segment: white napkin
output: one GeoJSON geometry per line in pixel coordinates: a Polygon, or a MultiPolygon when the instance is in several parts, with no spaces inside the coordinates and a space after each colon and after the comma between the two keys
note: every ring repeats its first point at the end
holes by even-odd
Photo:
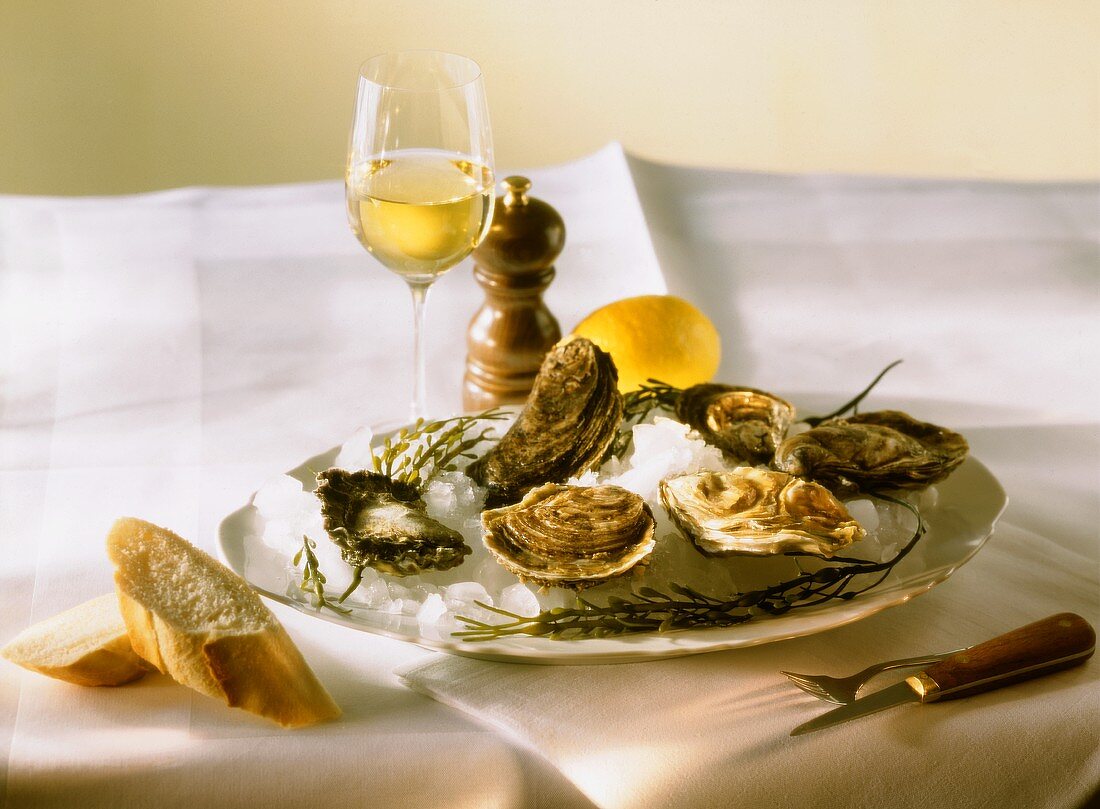
{"type": "Polygon", "coordinates": [[[1095,662],[1024,684],[959,701],[925,706],[905,706],[806,736],[789,738],[791,728],[831,707],[793,688],[778,670],[847,673],[879,660],[970,645],[1058,611],[1077,611],[1095,624],[1098,614],[1092,564],[1023,528],[1003,524],[987,547],[948,582],[910,604],[817,636],[759,647],[656,662],[604,666],[562,667],[494,663],[447,656],[398,672],[410,687],[479,718],[544,755],[597,804],[604,807],[740,806],[1076,807],[1100,777],[1100,712],[1095,698],[1100,666],[1095,662]]]}

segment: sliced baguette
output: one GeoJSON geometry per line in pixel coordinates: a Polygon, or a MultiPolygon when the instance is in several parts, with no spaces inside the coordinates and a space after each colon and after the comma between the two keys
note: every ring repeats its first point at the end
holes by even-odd
{"type": "Polygon", "coordinates": [[[274,615],[239,576],[170,531],[137,519],[124,517],[115,523],[107,538],[107,553],[116,567],[115,579],[119,605],[135,652],[162,672],[195,690],[288,727],[299,727],[335,718],[341,713],[274,615]]]}
{"type": "Polygon", "coordinates": [[[84,686],[116,686],[131,682],[143,676],[151,668],[133,650],[115,593],[110,593],[86,602],[29,627],[0,650],[0,656],[27,669],[58,679],[84,686]]]}

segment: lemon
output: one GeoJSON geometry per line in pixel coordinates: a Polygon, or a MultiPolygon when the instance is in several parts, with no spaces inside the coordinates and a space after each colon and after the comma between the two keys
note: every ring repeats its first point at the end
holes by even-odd
{"type": "Polygon", "coordinates": [[[721,351],[719,334],[712,322],[690,302],[674,296],[646,295],[619,300],[593,311],[574,328],[573,334],[586,337],[611,355],[618,369],[620,391],[625,393],[636,389],[650,377],[681,388],[710,380],[718,369],[721,351]]]}

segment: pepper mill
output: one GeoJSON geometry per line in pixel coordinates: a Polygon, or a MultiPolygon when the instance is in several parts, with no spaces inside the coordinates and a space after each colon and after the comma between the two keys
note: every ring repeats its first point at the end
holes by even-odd
{"type": "Polygon", "coordinates": [[[467,333],[468,350],[463,390],[463,406],[468,412],[526,400],[546,352],[561,339],[560,326],[542,301],[542,294],[555,276],[554,262],[564,246],[565,226],[559,214],[547,203],[527,195],[532,183],[526,177],[512,176],[505,179],[506,193],[497,199],[489,232],[473,253],[474,275],[486,294],[486,300],[470,322],[467,333]]]}

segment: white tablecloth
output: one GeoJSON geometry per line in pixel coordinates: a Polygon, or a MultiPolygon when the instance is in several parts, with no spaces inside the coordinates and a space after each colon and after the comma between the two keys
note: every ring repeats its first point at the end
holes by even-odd
{"type": "MultiPolygon", "coordinates": [[[[1099,784],[1097,663],[1024,686],[949,705],[913,709],[793,741],[785,731],[821,709],[782,684],[775,669],[845,669],[888,656],[972,643],[1051,612],[1073,608],[1097,623],[1099,400],[1100,197],[1096,185],[1030,185],[772,176],[675,169],[626,159],[614,145],[583,162],[531,172],[535,193],[559,207],[570,234],[548,302],[567,329],[592,307],[625,295],[668,290],[692,299],[711,315],[725,338],[722,378],[791,394],[854,391],[890,359],[906,359],[881,385],[876,398],[961,429],[1013,498],[1002,529],[972,563],[926,597],[844,629],[760,649],[629,666],[559,670],[503,666],[437,656],[408,645],[331,626],[279,607],[275,610],[346,713],[336,724],[288,734],[154,677],[124,689],[79,689],[0,664],[0,791],[9,806],[292,806],[306,801],[399,806],[935,805],[947,793],[955,806],[1075,806],[1099,784]],[[459,713],[406,687],[407,682],[471,713],[459,713]]],[[[194,189],[99,201],[0,198],[0,550],[0,639],[111,586],[101,541],[113,517],[128,513],[161,523],[212,550],[218,522],[267,478],[346,438],[357,426],[404,413],[409,386],[409,304],[401,281],[372,265],[347,230],[338,183],[252,189],[194,189]]],[[[435,413],[458,408],[465,326],[481,294],[465,266],[444,277],[433,294],[429,340],[430,402],[435,413]]]]}

